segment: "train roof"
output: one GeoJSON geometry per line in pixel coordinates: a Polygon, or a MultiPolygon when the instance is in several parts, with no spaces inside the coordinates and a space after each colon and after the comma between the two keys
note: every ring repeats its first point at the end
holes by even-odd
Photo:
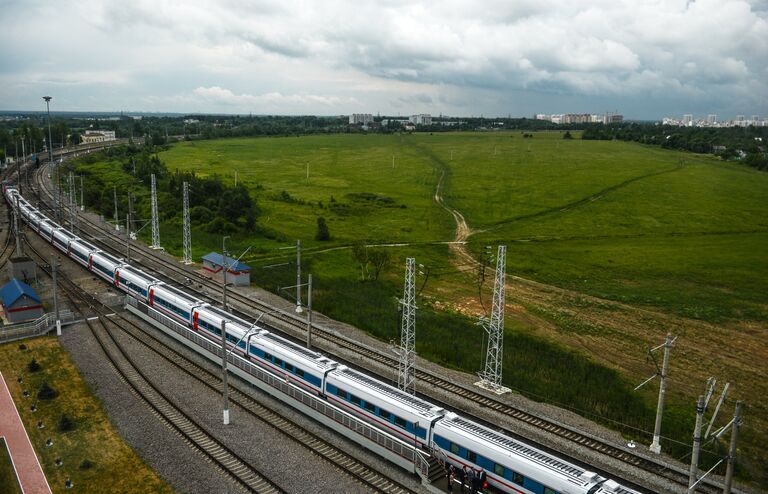
{"type": "Polygon", "coordinates": [[[162,285],[157,285],[153,288],[157,290],[162,290],[172,294],[177,297],[185,300],[191,303],[201,302],[192,296],[167,284],[160,284],[162,285]]]}
{"type": "Polygon", "coordinates": [[[105,252],[102,251],[98,253],[98,256],[103,258],[112,263],[116,265],[123,264],[125,264],[123,260],[105,252]]]}
{"type": "Polygon", "coordinates": [[[268,332],[259,334],[259,338],[267,341],[277,346],[283,347],[289,351],[300,355],[305,358],[317,363],[330,365],[333,361],[327,357],[319,353],[301,346],[284,338],[268,332]]]}
{"type": "MultiPolygon", "coordinates": [[[[480,438],[484,441],[494,445],[503,450],[523,457],[531,461],[561,474],[576,481],[586,484],[597,480],[598,475],[566,462],[497,432],[453,414],[449,414],[447,418],[441,421],[441,425],[460,430],[480,438]]],[[[632,491],[625,491],[631,494],[632,491]]]]}
{"type": "Polygon", "coordinates": [[[435,417],[442,415],[443,410],[435,405],[410,394],[404,392],[394,387],[370,377],[362,373],[346,367],[340,367],[337,374],[376,390],[378,392],[390,398],[401,402],[413,408],[416,412],[426,416],[435,417]]]}

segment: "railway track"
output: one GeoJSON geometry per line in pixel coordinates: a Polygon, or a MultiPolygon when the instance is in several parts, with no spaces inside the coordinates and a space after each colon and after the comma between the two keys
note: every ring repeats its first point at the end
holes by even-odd
{"type": "MultiPolygon", "coordinates": [[[[416,368],[416,381],[426,385],[419,388],[424,390],[431,386],[472,401],[497,413],[554,434],[578,445],[658,476],[686,488],[688,483],[688,472],[681,468],[673,467],[609,443],[559,423],[538,417],[516,407],[467,387],[448,380],[434,373],[416,368]]],[[[217,295],[221,293],[221,285],[193,270],[163,259],[147,247],[132,242],[131,251],[142,253],[141,263],[154,272],[159,272],[164,280],[195,293],[202,298],[217,303],[221,303],[209,293],[201,289],[178,283],[168,272],[186,279],[195,280],[200,286],[204,286],[217,295]]],[[[306,333],[306,321],[297,317],[290,311],[277,309],[265,303],[230,290],[227,294],[229,301],[238,303],[239,307],[232,306],[234,312],[249,320],[259,316],[249,312],[254,309],[267,314],[262,319],[265,325],[271,323],[271,330],[275,329],[292,337],[306,333]]],[[[320,325],[312,324],[313,337],[327,341],[329,348],[339,347],[365,357],[371,361],[388,368],[396,367],[397,363],[394,357],[335,333],[320,325]]],[[[111,231],[106,231],[99,225],[83,217],[80,221],[81,229],[84,225],[98,238],[98,242],[121,257],[125,242],[111,231]]],[[[722,492],[722,485],[706,478],[697,488],[697,492],[708,494],[722,492]]],[[[46,181],[36,178],[47,197],[43,202],[47,205],[52,195],[45,185],[46,181]]],[[[520,436],[513,431],[505,429],[505,433],[515,437],[520,436]]],[[[440,398],[428,395],[434,401],[440,398]]],[[[336,354],[336,358],[343,359],[336,354]]]]}
{"type": "MultiPolygon", "coordinates": [[[[96,317],[86,319],[89,328],[113,366],[124,380],[141,396],[163,420],[177,430],[186,441],[210,458],[227,463],[219,468],[248,488],[260,493],[283,492],[267,478],[258,478],[256,471],[225,446],[206,434],[191,418],[165,398],[138,369],[119,343],[107,329],[107,325],[113,326],[165,360],[216,392],[220,392],[221,376],[192,361],[136,323],[117,314],[107,314],[108,309],[90,295],[82,293],[80,289],[65,276],[59,274],[69,297],[81,300],[96,317]],[[243,478],[232,475],[232,471],[243,478]]],[[[346,474],[374,491],[389,494],[410,494],[415,492],[359,460],[293,421],[287,419],[274,410],[262,404],[233,386],[230,390],[229,398],[232,403],[325,460],[346,474]]],[[[43,257],[35,250],[36,256],[44,263],[43,257]]]]}
{"type": "MultiPolygon", "coordinates": [[[[115,337],[109,329],[123,330],[121,326],[111,320],[110,316],[96,299],[85,293],[74,283],[65,276],[59,274],[60,287],[86,317],[86,323],[112,367],[137,396],[141,398],[162,421],[173,429],[186,442],[198,451],[220,470],[250,492],[269,494],[287,492],[275,482],[259,471],[217,439],[158,388],[152,382],[139,368],[119,341],[115,337]]],[[[45,272],[50,275],[50,265],[40,264],[45,272]]],[[[44,259],[38,252],[33,251],[43,263],[44,259]]]]}

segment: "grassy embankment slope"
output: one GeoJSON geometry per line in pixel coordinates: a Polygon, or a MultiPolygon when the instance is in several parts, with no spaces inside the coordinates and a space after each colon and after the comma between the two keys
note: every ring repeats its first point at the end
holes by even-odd
{"type": "Polygon", "coordinates": [[[125,493],[172,493],[172,489],[149,468],[141,459],[119,436],[101,405],[94,396],[54,337],[42,337],[0,345],[0,366],[53,493],[71,492],[65,486],[65,479],[70,478],[77,492],[90,493],[118,492],[125,493]],[[43,381],[59,393],[53,400],[41,400],[36,396],[43,381]],[[63,432],[57,428],[62,415],[68,415],[75,427],[71,430],[63,432]],[[42,368],[36,372],[30,372],[27,367],[34,358],[42,368]],[[64,462],[60,467],[55,464],[57,456],[64,462]],[[54,440],[52,446],[46,447],[47,438],[54,440]],[[23,390],[29,390],[30,397],[23,397],[23,390]],[[45,427],[41,429],[35,425],[41,420],[45,427]],[[36,404],[37,410],[31,411],[31,404],[36,404]],[[17,382],[17,377],[22,377],[22,383],[17,382]],[[20,349],[21,344],[27,346],[24,350],[20,349]]]}
{"type": "MultiPolygon", "coordinates": [[[[317,136],[298,138],[244,139],[183,143],[160,155],[170,167],[235,178],[252,186],[262,212],[259,224],[273,231],[275,238],[231,239],[232,251],[254,243],[254,282],[273,288],[293,284],[292,266],[261,268],[291,260],[291,252],[278,250],[301,237],[315,281],[317,306],[330,315],[353,323],[386,340],[397,335],[397,314],[393,298],[401,292],[402,258],[412,255],[430,268],[419,315],[418,353],[444,364],[473,371],[480,367],[483,336],[466,316],[480,313],[475,276],[457,271],[443,242],[453,239],[453,219],[432,200],[438,178],[445,172],[445,202],[463,213],[473,231],[468,245],[478,256],[486,244],[507,243],[510,281],[505,382],[528,394],[647,430],[653,427],[654,390],[633,394],[630,387],[652,370],[643,353],[649,346],[659,344],[668,330],[681,335],[673,354],[670,409],[665,420],[665,433],[688,444],[692,422],[692,403],[709,374],[733,382],[736,397],[751,395],[744,443],[751,459],[766,457],[758,438],[766,438],[765,377],[766,271],[768,175],[705,157],[620,142],[565,141],[559,133],[538,133],[530,140],[517,133],[393,136],[317,136]],[[394,260],[377,282],[359,282],[359,271],[347,247],[361,238],[374,243],[409,243],[388,249],[394,260]],[[317,216],[326,217],[332,238],[331,242],[312,241],[317,216]],[[358,193],[373,193],[389,200],[365,201],[358,193]],[[544,283],[537,285],[514,279],[514,275],[544,283]]],[[[198,230],[192,232],[197,256],[220,245],[220,238],[198,230]]],[[[179,226],[163,225],[163,245],[180,249],[179,226]]],[[[626,433],[648,442],[643,432],[626,433]]],[[[674,452],[682,457],[685,444],[674,452]]]]}

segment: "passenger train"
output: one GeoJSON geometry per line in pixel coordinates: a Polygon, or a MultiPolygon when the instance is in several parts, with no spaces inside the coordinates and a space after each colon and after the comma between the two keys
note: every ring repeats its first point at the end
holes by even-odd
{"type": "Polygon", "coordinates": [[[438,455],[458,468],[468,467],[486,472],[488,485],[503,492],[533,494],[637,494],[637,492],[495,431],[336,362],[320,353],[305,348],[265,330],[177,289],[105,252],[52,221],[26,201],[14,186],[4,186],[4,195],[11,206],[19,208],[21,218],[43,238],[76,262],[114,286],[195,332],[219,344],[224,329],[229,347],[241,357],[280,376],[285,380],[370,423],[393,436],[438,455]]]}

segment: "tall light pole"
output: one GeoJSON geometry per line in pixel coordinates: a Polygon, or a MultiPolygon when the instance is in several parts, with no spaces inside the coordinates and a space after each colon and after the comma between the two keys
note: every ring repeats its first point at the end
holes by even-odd
{"type": "MultiPolygon", "coordinates": [[[[51,121],[49,104],[52,97],[48,96],[44,96],[43,99],[45,100],[47,109],[48,129],[48,145],[49,159],[54,175],[54,194],[57,222],[59,219],[59,204],[58,187],[57,172],[53,156],[53,145],[51,127],[51,121]]],[[[18,180],[22,180],[20,176],[18,180]]]]}

